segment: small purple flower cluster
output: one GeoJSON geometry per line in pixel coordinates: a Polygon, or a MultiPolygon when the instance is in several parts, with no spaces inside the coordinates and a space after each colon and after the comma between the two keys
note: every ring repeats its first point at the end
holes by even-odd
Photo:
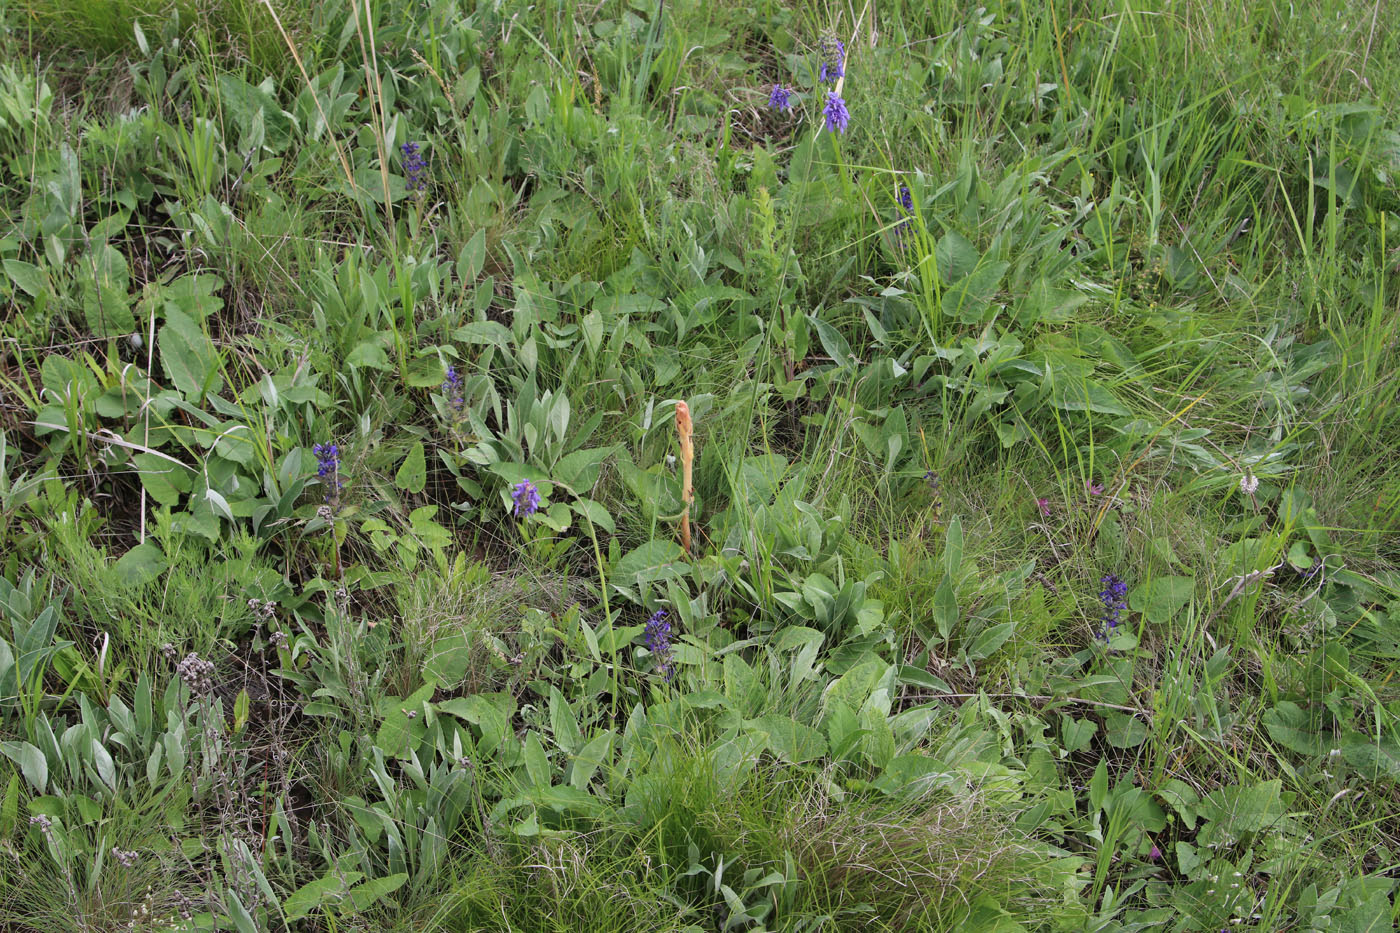
{"type": "Polygon", "coordinates": [[[819,77],[819,83],[832,83],[845,76],[844,65],[846,55],[844,45],[840,40],[828,35],[822,37],[819,43],[821,58],[819,77]]]}
{"type": "Polygon", "coordinates": [[[827,131],[843,133],[846,131],[849,121],[849,113],[843,99],[833,91],[827,93],[826,103],[823,110],[827,131]]]}
{"type": "MultiPolygon", "coordinates": [[[[834,83],[845,76],[846,51],[843,42],[827,34],[819,40],[819,84],[834,83]]],[[[827,91],[822,113],[826,129],[830,132],[844,133],[848,127],[850,116],[845,100],[833,89],[827,91]]],[[[767,107],[776,111],[792,110],[794,91],[781,84],[774,84],[771,89],[767,107]]]]}
{"type": "Polygon", "coordinates": [[[907,186],[901,184],[897,200],[904,216],[893,226],[896,244],[902,247],[904,243],[904,237],[910,222],[910,216],[913,212],[912,194],[907,186]]]}
{"type": "Polygon", "coordinates": [[[930,469],[924,475],[924,480],[930,491],[931,502],[935,515],[941,507],[943,499],[940,476],[930,469]]]}
{"type": "Polygon", "coordinates": [[[674,673],[672,660],[671,625],[667,619],[667,612],[659,609],[645,622],[644,637],[649,650],[656,661],[656,671],[670,680],[674,673]]]}
{"type": "Polygon", "coordinates": [[[326,499],[328,502],[337,497],[344,484],[339,474],[339,446],[333,443],[325,444],[318,444],[313,445],[313,452],[316,457],[318,466],[317,475],[327,487],[326,499]]]}
{"type": "Polygon", "coordinates": [[[446,366],[445,377],[441,385],[441,391],[455,415],[460,413],[464,406],[463,381],[453,365],[446,366]]]}
{"type": "Polygon", "coordinates": [[[426,174],[427,164],[420,154],[420,144],[411,141],[403,143],[400,147],[402,158],[402,165],[406,182],[406,188],[411,191],[420,192],[426,188],[426,174]]]}
{"type": "Polygon", "coordinates": [[[1127,584],[1114,574],[1107,574],[1100,579],[1105,588],[1098,594],[1104,608],[1102,620],[1104,624],[1102,636],[1106,642],[1120,623],[1121,612],[1127,608],[1126,596],[1128,589],[1127,584]]]}
{"type": "Polygon", "coordinates": [[[511,494],[514,505],[514,515],[518,518],[528,517],[538,511],[540,504],[540,496],[537,488],[530,480],[521,480],[512,487],[511,494]]]}

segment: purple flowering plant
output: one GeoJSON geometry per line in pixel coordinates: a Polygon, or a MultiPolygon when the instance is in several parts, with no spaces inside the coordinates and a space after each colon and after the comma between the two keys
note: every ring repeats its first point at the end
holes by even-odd
{"type": "Polygon", "coordinates": [[[844,100],[835,91],[827,92],[826,102],[822,112],[825,120],[826,129],[832,132],[845,133],[849,122],[849,113],[844,100]]]}
{"type": "Polygon", "coordinates": [[[521,480],[513,486],[510,493],[513,504],[513,515],[518,518],[526,518],[539,510],[541,500],[538,488],[530,480],[521,480]]]}
{"type": "Polygon", "coordinates": [[[670,681],[674,675],[672,652],[672,628],[665,610],[657,610],[645,623],[643,636],[647,647],[656,663],[656,670],[670,681]]]}
{"type": "Polygon", "coordinates": [[[406,188],[413,192],[422,192],[426,187],[426,178],[427,164],[420,152],[420,147],[418,143],[409,141],[404,143],[400,146],[401,162],[405,177],[406,188]]]}
{"type": "Polygon", "coordinates": [[[1121,621],[1121,612],[1127,608],[1128,585],[1115,574],[1110,573],[1103,576],[1100,581],[1105,587],[1098,595],[1103,607],[1103,628],[1100,636],[1106,641],[1110,639],[1121,621]]]}

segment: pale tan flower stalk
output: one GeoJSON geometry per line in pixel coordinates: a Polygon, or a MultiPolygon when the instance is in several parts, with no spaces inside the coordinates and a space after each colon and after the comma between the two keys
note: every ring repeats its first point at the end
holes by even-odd
{"type": "Polygon", "coordinates": [[[693,425],[688,407],[684,400],[677,403],[675,418],[680,446],[680,457],[682,474],[681,495],[682,501],[681,524],[681,545],[686,554],[691,553],[691,536],[689,515],[693,494],[692,480],[694,453],[692,438],[693,425]]]}

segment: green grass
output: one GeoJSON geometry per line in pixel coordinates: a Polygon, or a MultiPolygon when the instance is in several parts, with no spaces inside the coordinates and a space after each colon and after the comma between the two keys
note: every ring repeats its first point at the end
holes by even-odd
{"type": "Polygon", "coordinates": [[[879,931],[1380,930],[1395,925],[1400,867],[1400,478],[1400,303],[1400,37],[1378,1],[992,4],[620,3],[149,4],[27,0],[0,9],[0,537],[0,928],[26,930],[879,931]],[[822,36],[844,41],[847,133],[823,130],[822,36]],[[679,400],[695,421],[693,552],[680,549],[679,400]],[[512,490],[529,480],[540,511],[515,515],[512,490]],[[767,108],[775,82],[794,89],[792,112],[767,108]],[[403,143],[426,158],[415,187],[403,143]],[[645,625],[664,610],[669,649],[645,625]]]}

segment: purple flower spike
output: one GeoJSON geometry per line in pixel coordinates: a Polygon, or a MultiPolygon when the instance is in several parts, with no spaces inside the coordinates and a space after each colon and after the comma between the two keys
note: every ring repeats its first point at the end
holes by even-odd
{"type": "Polygon", "coordinates": [[[775,84],[772,89],[769,100],[768,105],[771,109],[780,111],[785,110],[790,110],[792,106],[791,98],[793,93],[780,84],[775,84]]]}
{"type": "Polygon", "coordinates": [[[656,661],[658,671],[669,680],[673,676],[671,638],[671,627],[665,610],[658,610],[646,621],[644,635],[647,646],[656,661]]]}
{"type": "Polygon", "coordinates": [[[819,79],[821,83],[834,82],[838,79],[844,77],[845,45],[839,40],[828,36],[821,39],[819,45],[821,56],[819,79]]]}
{"type": "Polygon", "coordinates": [[[1106,588],[1098,594],[1104,608],[1102,636],[1106,642],[1120,623],[1121,612],[1127,608],[1128,585],[1114,574],[1107,574],[1100,579],[1106,588]]]}
{"type": "Polygon", "coordinates": [[[539,509],[540,499],[537,487],[528,480],[523,480],[512,487],[511,495],[514,505],[514,515],[518,518],[526,517],[535,513],[539,509]]]}
{"type": "Polygon", "coordinates": [[[834,92],[828,92],[823,113],[828,131],[842,133],[846,131],[849,121],[849,114],[844,100],[834,92]]]}
{"type": "Polygon", "coordinates": [[[416,192],[422,191],[426,186],[426,174],[427,164],[420,154],[419,144],[412,142],[405,142],[400,148],[407,189],[416,192]]]}
{"type": "Polygon", "coordinates": [[[317,475],[327,486],[326,498],[328,502],[335,498],[344,485],[343,481],[339,475],[339,446],[333,443],[325,444],[318,444],[313,445],[313,452],[316,457],[318,466],[317,475]]]}

